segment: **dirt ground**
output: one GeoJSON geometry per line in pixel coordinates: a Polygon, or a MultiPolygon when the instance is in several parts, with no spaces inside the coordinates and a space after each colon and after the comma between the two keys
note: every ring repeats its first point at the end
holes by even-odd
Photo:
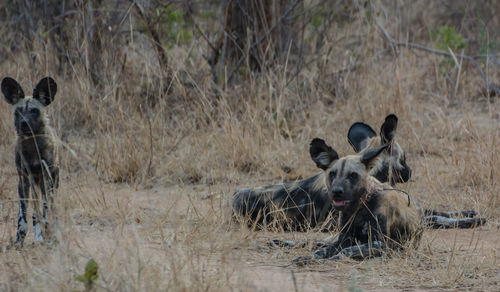
{"type": "Polygon", "coordinates": [[[281,1],[0,1],[0,78],[15,78],[28,96],[42,77],[51,76],[57,83],[57,96],[44,111],[57,137],[54,143],[60,151],[61,183],[56,195],[52,238],[44,245],[34,245],[31,227],[22,250],[9,248],[15,236],[18,207],[17,178],[14,157],[17,136],[13,121],[13,107],[0,96],[0,291],[465,291],[500,291],[500,280],[500,92],[500,1],[349,1],[343,0],[281,1]],[[398,115],[397,138],[413,171],[410,181],[396,187],[411,194],[423,207],[443,211],[475,210],[488,224],[471,230],[426,230],[419,247],[362,261],[320,261],[301,268],[290,264],[296,256],[312,255],[312,241],[332,235],[315,231],[289,232],[252,231],[232,220],[230,199],[237,188],[254,187],[306,178],[320,171],[309,156],[309,145],[315,137],[324,139],[341,157],[354,152],[345,136],[354,122],[368,123],[377,132],[388,114],[398,115]],[[236,21],[234,3],[290,4],[274,24],[266,17],[255,18],[258,31],[229,26],[229,16],[236,21]],[[265,245],[272,238],[300,240],[309,243],[303,248],[276,248],[265,245]],[[90,258],[98,264],[97,279],[81,282],[90,258]],[[241,41],[242,59],[225,49],[241,41]],[[278,39],[286,35],[294,38],[290,46],[278,39]],[[262,64],[253,63],[258,55],[262,55],[262,64]]]}
{"type": "MultiPolygon", "coordinates": [[[[360,262],[348,260],[337,262],[326,261],[303,267],[291,265],[291,260],[298,255],[307,255],[312,252],[310,248],[275,248],[266,246],[265,241],[274,238],[308,240],[323,238],[329,234],[315,232],[297,233],[251,232],[232,223],[225,217],[213,220],[214,212],[223,214],[227,203],[222,194],[231,187],[226,185],[203,186],[159,187],[146,190],[135,190],[123,185],[95,183],[95,187],[64,186],[58,195],[72,197],[71,201],[81,200],[81,208],[70,208],[58,228],[58,242],[53,246],[32,246],[30,233],[23,252],[6,248],[15,233],[15,211],[6,216],[0,226],[2,252],[0,274],[0,290],[15,290],[28,287],[37,287],[37,283],[43,283],[42,289],[66,290],[81,287],[72,278],[91,256],[100,264],[100,279],[97,283],[98,290],[127,290],[164,288],[166,283],[173,280],[183,284],[187,290],[197,289],[199,284],[208,289],[214,286],[239,291],[450,291],[495,291],[500,277],[500,269],[497,264],[500,256],[500,234],[497,226],[490,225],[470,230],[427,230],[419,248],[404,255],[394,255],[360,262]],[[473,281],[463,281],[468,277],[478,277],[473,281]],[[136,279],[128,278],[131,273],[137,275],[136,279]],[[170,275],[179,270],[183,275],[170,275]],[[462,281],[470,286],[459,287],[462,281]],[[449,281],[443,281],[443,277],[449,277],[449,281]],[[167,282],[163,277],[171,278],[167,282]]],[[[9,183],[7,189],[15,187],[9,183]]],[[[18,206],[12,205],[12,211],[18,206]]]]}

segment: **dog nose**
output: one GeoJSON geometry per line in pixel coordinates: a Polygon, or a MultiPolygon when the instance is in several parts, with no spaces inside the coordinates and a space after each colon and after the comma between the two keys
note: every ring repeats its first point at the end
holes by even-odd
{"type": "Polygon", "coordinates": [[[332,188],[332,193],[334,196],[335,197],[341,196],[343,193],[343,188],[341,186],[337,186],[337,187],[332,188]]]}
{"type": "Polygon", "coordinates": [[[412,169],[410,167],[406,166],[398,175],[398,181],[396,182],[402,182],[402,183],[406,182],[411,178],[412,174],[412,169]]]}
{"type": "Polygon", "coordinates": [[[405,180],[405,182],[409,180],[411,178],[412,174],[412,169],[408,167],[408,172],[407,176],[405,180]]]}

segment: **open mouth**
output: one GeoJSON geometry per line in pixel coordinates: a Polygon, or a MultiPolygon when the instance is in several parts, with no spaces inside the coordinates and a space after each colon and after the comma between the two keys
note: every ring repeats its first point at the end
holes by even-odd
{"type": "Polygon", "coordinates": [[[348,204],[349,201],[346,200],[338,201],[333,200],[333,206],[336,207],[343,207],[348,204]]]}

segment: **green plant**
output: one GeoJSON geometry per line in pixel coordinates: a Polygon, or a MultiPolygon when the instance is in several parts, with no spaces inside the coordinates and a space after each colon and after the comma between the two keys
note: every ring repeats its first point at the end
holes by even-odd
{"type": "Polygon", "coordinates": [[[454,28],[449,26],[442,26],[437,29],[433,34],[433,39],[436,43],[436,46],[438,49],[448,51],[449,48],[453,51],[458,49],[462,49],[466,47],[466,43],[463,36],[456,32],[454,28]]]}
{"type": "Polygon", "coordinates": [[[496,52],[500,48],[496,40],[491,40],[488,33],[487,29],[484,23],[481,19],[477,18],[479,19],[479,34],[480,50],[480,54],[484,55],[488,54],[492,52],[496,52]]]}
{"type": "Polygon", "coordinates": [[[77,275],[74,279],[83,283],[85,287],[85,291],[91,291],[94,285],[94,283],[99,277],[97,271],[98,273],[98,265],[94,259],[90,259],[87,263],[83,275],[77,275]]]}
{"type": "MultiPolygon", "coordinates": [[[[440,26],[436,31],[432,33],[431,37],[436,44],[437,48],[444,51],[450,51],[454,52],[459,49],[463,49],[466,47],[466,43],[462,35],[456,32],[454,28],[449,26],[440,26]]],[[[450,68],[454,66],[454,60],[450,57],[446,57],[439,65],[440,71],[443,75],[450,70],[450,68]]]]}
{"type": "Polygon", "coordinates": [[[328,13],[324,7],[322,6],[320,6],[314,13],[311,17],[311,25],[316,29],[320,29],[325,23],[327,21],[328,13]]]}
{"type": "Polygon", "coordinates": [[[180,9],[176,9],[171,6],[171,4],[157,10],[158,19],[157,19],[164,34],[166,40],[167,46],[171,48],[176,43],[180,42],[182,43],[188,41],[192,38],[192,30],[190,29],[193,23],[191,18],[184,17],[184,11],[180,9]]]}

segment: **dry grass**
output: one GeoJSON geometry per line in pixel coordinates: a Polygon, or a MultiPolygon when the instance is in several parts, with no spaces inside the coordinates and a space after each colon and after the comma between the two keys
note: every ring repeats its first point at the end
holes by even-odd
{"type": "MultiPolygon", "coordinates": [[[[0,245],[3,250],[0,260],[0,290],[82,290],[84,285],[75,280],[91,257],[99,264],[98,290],[136,290],[207,291],[296,289],[301,290],[472,290],[497,290],[499,275],[500,179],[498,145],[500,141],[500,104],[497,99],[484,97],[482,80],[471,65],[464,60],[458,73],[442,74],[439,69],[444,57],[400,48],[400,55],[394,55],[375,25],[366,20],[366,7],[353,5],[347,20],[333,21],[320,53],[304,56],[307,65],[296,80],[289,82],[295,71],[283,66],[258,74],[243,73],[226,89],[214,94],[209,67],[200,54],[196,40],[175,43],[167,53],[175,76],[170,93],[163,93],[162,73],[153,51],[144,35],[137,34],[120,51],[128,56],[124,64],[113,54],[108,54],[102,65],[106,74],[101,89],[94,88],[84,61],[74,61],[58,74],[54,47],[49,40],[34,46],[32,51],[12,50],[3,43],[2,76],[16,77],[27,92],[44,74],[53,76],[60,87],[55,101],[49,108],[52,123],[61,140],[62,158],[62,182],[56,198],[58,218],[56,246],[31,246],[29,233],[24,250],[4,250],[15,235],[17,207],[17,178],[13,160],[14,134],[10,107],[4,102],[0,110],[0,245]],[[398,135],[414,173],[410,183],[399,186],[412,194],[426,207],[444,210],[474,209],[488,219],[488,225],[476,230],[428,231],[418,249],[406,253],[359,262],[326,262],[304,268],[288,266],[293,257],[310,253],[307,249],[270,249],[261,245],[270,238],[305,239],[323,238],[322,233],[284,233],[252,232],[230,221],[229,201],[235,189],[310,176],[318,171],[308,156],[307,145],[313,137],[323,137],[342,154],[352,153],[345,136],[351,123],[362,120],[378,128],[388,113],[396,113],[400,119],[398,135]]],[[[457,24],[447,8],[438,1],[401,1],[394,7],[385,1],[373,1],[379,20],[395,39],[433,45],[429,39],[432,29],[444,24],[457,25],[465,36],[477,37],[477,22],[464,18],[457,24]]],[[[491,40],[500,40],[496,30],[500,22],[497,14],[486,25],[491,40]]],[[[491,63],[483,68],[493,82],[500,79],[499,65],[491,63]]],[[[457,8],[472,13],[478,9],[467,1],[458,1],[457,8]]],[[[14,38],[4,25],[2,33],[6,39],[14,38]]],[[[76,38],[82,48],[89,44],[76,38]]]]}

